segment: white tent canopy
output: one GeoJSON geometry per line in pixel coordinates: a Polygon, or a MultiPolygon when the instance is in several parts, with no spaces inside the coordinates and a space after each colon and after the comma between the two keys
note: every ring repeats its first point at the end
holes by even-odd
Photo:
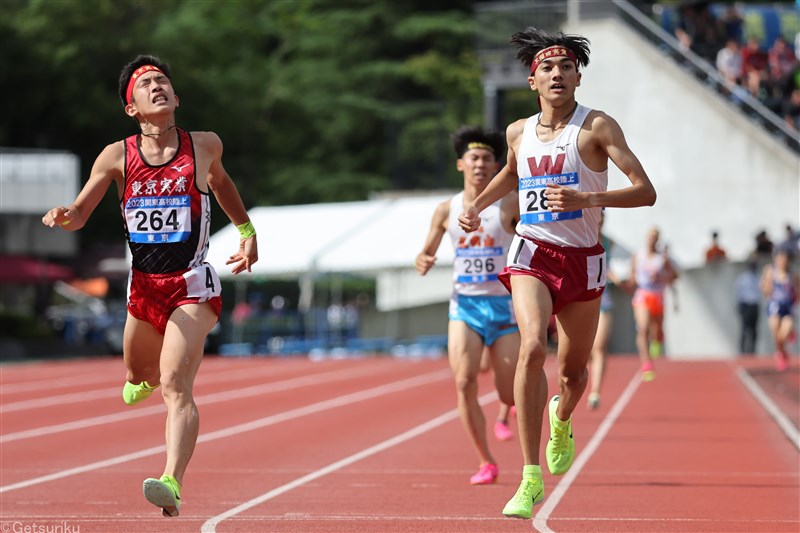
{"type": "MultiPolygon", "coordinates": [[[[269,277],[299,277],[314,269],[315,262],[329,250],[380,215],[381,210],[391,202],[384,200],[373,201],[311,204],[307,205],[253,208],[248,213],[258,233],[259,260],[253,267],[252,276],[269,277]]],[[[233,225],[228,225],[211,237],[207,261],[213,265],[222,279],[233,279],[230,269],[225,263],[238,248],[239,244],[238,232],[233,225]]]]}
{"type": "MultiPolygon", "coordinates": [[[[243,274],[235,277],[245,280],[255,277],[293,277],[302,279],[303,293],[301,300],[307,304],[314,276],[328,273],[362,273],[376,276],[378,281],[378,308],[386,310],[443,301],[449,297],[451,286],[449,282],[454,253],[446,236],[437,254],[437,266],[423,279],[413,271],[416,256],[422,249],[436,206],[454,193],[438,193],[432,195],[402,197],[353,202],[254,208],[248,212],[258,234],[259,260],[254,266],[251,274],[243,274]]],[[[230,224],[211,237],[207,259],[224,279],[235,279],[225,262],[239,245],[238,232],[230,224]]]]}

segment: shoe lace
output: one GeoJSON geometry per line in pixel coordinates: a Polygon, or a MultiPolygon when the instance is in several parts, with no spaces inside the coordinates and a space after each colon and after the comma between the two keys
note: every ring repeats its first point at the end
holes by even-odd
{"type": "Polygon", "coordinates": [[[568,447],[568,442],[570,431],[569,425],[562,428],[554,426],[553,429],[553,447],[554,451],[560,453],[566,451],[568,447]]]}
{"type": "Polygon", "coordinates": [[[533,481],[523,481],[519,489],[515,495],[514,500],[519,503],[527,503],[533,499],[533,492],[535,488],[533,481]]]}

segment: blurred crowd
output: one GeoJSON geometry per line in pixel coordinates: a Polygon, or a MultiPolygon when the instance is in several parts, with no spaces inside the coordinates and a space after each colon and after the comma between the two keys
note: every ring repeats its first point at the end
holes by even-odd
{"type": "MultiPolygon", "coordinates": [[[[796,229],[788,222],[785,226],[785,233],[774,242],[765,229],[761,229],[755,234],[753,248],[745,260],[763,264],[769,263],[777,251],[784,251],[792,261],[800,260],[800,229],[796,229]]],[[[719,244],[720,233],[715,229],[711,234],[711,241],[705,252],[705,262],[708,264],[729,259],[726,250],[719,244]]]]}
{"type": "Polygon", "coordinates": [[[727,94],[733,101],[741,100],[743,95],[747,94],[781,117],[790,128],[800,131],[800,32],[790,41],[784,34],[771,38],[745,34],[745,21],[735,3],[726,6],[721,15],[716,15],[709,2],[687,2],[679,7],[674,33],[684,50],[690,50],[716,67],[725,80],[727,94]]]}

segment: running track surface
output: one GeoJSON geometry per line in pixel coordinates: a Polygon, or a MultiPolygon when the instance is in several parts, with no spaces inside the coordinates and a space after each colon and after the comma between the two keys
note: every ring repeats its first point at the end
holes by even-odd
{"type": "MultiPolygon", "coordinates": [[[[796,440],[798,368],[777,376],[765,360],[691,362],[658,360],[656,381],[640,383],[635,357],[611,357],[600,409],[589,412],[582,403],[573,418],[578,455],[571,471],[560,479],[545,473],[546,498],[529,521],[503,518],[499,512],[518,486],[522,463],[517,441],[489,442],[501,469],[497,485],[469,486],[468,479],[478,466],[455,412],[454,384],[445,360],[404,361],[387,358],[311,362],[306,359],[226,358],[206,357],[195,385],[201,420],[201,437],[185,478],[180,518],[166,519],[140,495],[142,478],[161,475],[165,410],[158,394],[137,407],[126,407],[119,396],[124,375],[122,360],[109,358],[0,366],[0,422],[1,426],[0,533],[24,531],[86,532],[528,532],[800,532],[800,464],[796,440]],[[796,433],[779,424],[774,417],[787,409],[796,433]]],[[[489,375],[482,375],[479,391],[489,420],[494,420],[498,406],[489,375]]],[[[554,360],[546,364],[551,393],[555,390],[554,360]]]]}

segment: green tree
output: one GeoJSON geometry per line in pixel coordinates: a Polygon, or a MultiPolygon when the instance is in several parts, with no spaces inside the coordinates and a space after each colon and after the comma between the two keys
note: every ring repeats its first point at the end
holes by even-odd
{"type": "MultiPolygon", "coordinates": [[[[5,0],[0,6],[0,88],[6,96],[0,146],[67,149],[80,155],[85,177],[102,146],[136,132],[135,124],[122,115],[116,88],[120,67],[139,53],[155,54],[172,64],[176,90],[181,98],[178,121],[183,128],[216,130],[225,144],[224,165],[238,183],[248,206],[365,199],[371,193],[388,189],[458,186],[459,180],[451,161],[449,133],[461,124],[481,122],[480,70],[473,49],[475,33],[471,1],[277,0],[269,1],[145,0],[5,0]]],[[[107,199],[98,211],[86,231],[88,237],[118,242],[120,222],[117,203],[107,199]]],[[[225,223],[225,216],[214,215],[215,226],[225,223]]]]}

